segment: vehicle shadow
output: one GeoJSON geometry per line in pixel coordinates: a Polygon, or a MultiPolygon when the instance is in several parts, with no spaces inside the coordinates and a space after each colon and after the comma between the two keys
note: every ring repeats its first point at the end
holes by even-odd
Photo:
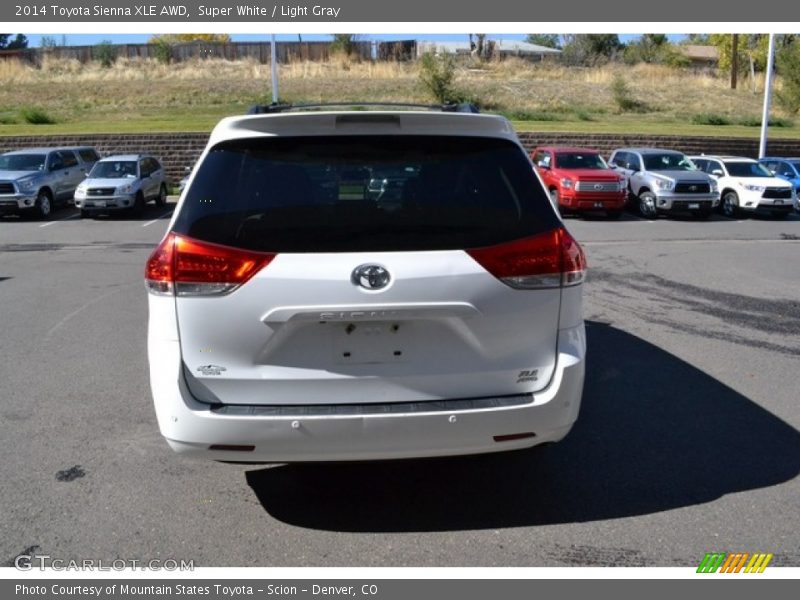
{"type": "Polygon", "coordinates": [[[582,412],[571,434],[558,445],[530,451],[457,458],[359,463],[284,465],[249,471],[245,479],[266,511],[280,521],[307,528],[353,532],[403,532],[462,530],[583,522],[640,515],[710,502],[726,494],[775,485],[791,479],[800,472],[800,432],[734,390],[682,360],[637,337],[603,323],[587,322],[589,354],[582,412]]]}

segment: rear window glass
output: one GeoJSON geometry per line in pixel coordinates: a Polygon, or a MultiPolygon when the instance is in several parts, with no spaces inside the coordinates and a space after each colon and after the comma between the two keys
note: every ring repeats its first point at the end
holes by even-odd
{"type": "Polygon", "coordinates": [[[485,137],[401,136],[347,136],[263,138],[227,141],[214,147],[200,165],[177,218],[174,231],[201,240],[255,250],[282,252],[327,252],[455,249],[490,245],[550,230],[559,223],[524,151],[509,141],[485,137]]]}

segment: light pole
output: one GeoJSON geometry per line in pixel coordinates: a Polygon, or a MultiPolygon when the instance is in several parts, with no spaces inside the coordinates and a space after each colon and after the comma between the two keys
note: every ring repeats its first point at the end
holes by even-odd
{"type": "Polygon", "coordinates": [[[772,86],[774,66],[774,56],[775,34],[770,32],[769,41],[766,74],[762,120],[761,133],[759,151],[759,158],[763,158],[766,154],[767,133],[768,129],[769,114],[772,90],[772,86]]]}
{"type": "Polygon", "coordinates": [[[270,47],[271,51],[271,69],[272,91],[272,100],[273,104],[277,104],[279,95],[278,94],[278,76],[277,61],[276,38],[275,34],[271,34],[271,43],[270,47]]]}

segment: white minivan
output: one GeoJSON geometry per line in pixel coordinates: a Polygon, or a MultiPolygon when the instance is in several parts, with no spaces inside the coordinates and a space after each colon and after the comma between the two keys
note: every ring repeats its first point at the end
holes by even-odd
{"type": "Polygon", "coordinates": [[[446,111],[394,110],[386,111],[282,112],[225,118],[216,126],[182,196],[165,236],[146,264],[145,278],[149,297],[148,349],[152,392],[160,431],[174,450],[188,455],[225,461],[270,462],[384,459],[481,453],[524,448],[564,438],[577,418],[583,389],[586,346],[581,295],[586,263],[583,250],[565,228],[508,121],[502,117],[446,111]],[[371,181],[386,179],[391,173],[390,193],[376,193],[371,181]]]}

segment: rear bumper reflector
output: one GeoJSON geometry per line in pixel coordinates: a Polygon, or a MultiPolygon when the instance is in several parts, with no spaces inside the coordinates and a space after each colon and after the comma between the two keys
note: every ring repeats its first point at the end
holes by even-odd
{"type": "Polygon", "coordinates": [[[524,433],[507,434],[503,435],[499,435],[493,436],[494,442],[500,442],[511,441],[536,437],[536,434],[532,432],[522,432],[524,433]]]}
{"type": "Polygon", "coordinates": [[[239,445],[217,444],[213,444],[209,446],[209,450],[229,451],[238,452],[251,452],[255,450],[255,445],[239,445]]]}

